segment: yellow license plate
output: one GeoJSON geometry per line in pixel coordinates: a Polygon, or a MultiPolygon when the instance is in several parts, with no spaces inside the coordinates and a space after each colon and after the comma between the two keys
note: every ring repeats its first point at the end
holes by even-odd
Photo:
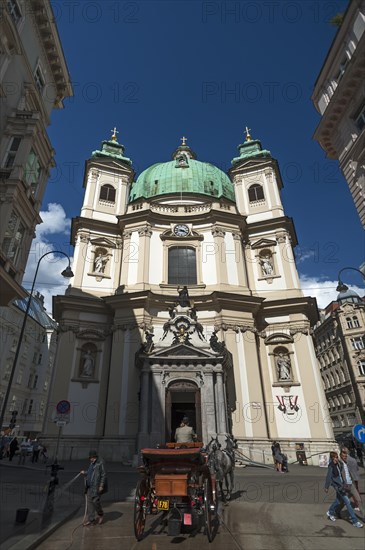
{"type": "Polygon", "coordinates": [[[158,510],[165,510],[163,511],[169,510],[169,500],[158,500],[157,505],[158,510]]]}

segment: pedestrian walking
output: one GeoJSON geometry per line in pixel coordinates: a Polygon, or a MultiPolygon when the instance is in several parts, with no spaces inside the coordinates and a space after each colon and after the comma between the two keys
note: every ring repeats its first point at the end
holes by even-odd
{"type": "Polygon", "coordinates": [[[334,522],[336,521],[336,510],[343,501],[349,513],[353,526],[361,529],[363,525],[358,519],[351,505],[351,503],[346,491],[346,484],[344,481],[343,467],[339,460],[338,452],[330,452],[330,461],[328,467],[324,490],[327,494],[330,486],[334,488],[336,492],[336,498],[327,512],[328,519],[334,522]]]}
{"type": "Polygon", "coordinates": [[[12,460],[15,454],[19,447],[18,441],[16,437],[14,437],[10,443],[9,448],[9,461],[13,461],[12,460]]]}
{"type": "Polygon", "coordinates": [[[45,445],[42,445],[42,446],[41,450],[40,455],[44,464],[46,464],[48,459],[48,454],[47,449],[45,445]]]}
{"type": "Polygon", "coordinates": [[[32,463],[37,463],[38,461],[41,448],[40,442],[36,439],[34,439],[31,443],[33,451],[32,452],[32,463]]]}
{"type": "Polygon", "coordinates": [[[29,440],[23,440],[20,445],[19,464],[25,464],[25,461],[26,459],[29,446],[29,440]]]}
{"type": "Polygon", "coordinates": [[[102,524],[104,520],[104,514],[100,500],[101,495],[107,492],[107,479],[106,472],[103,460],[98,456],[98,452],[92,449],[89,453],[89,457],[90,463],[87,471],[83,470],[82,469],[81,474],[85,475],[85,493],[87,496],[87,520],[85,515],[85,520],[83,524],[85,526],[90,526],[96,524],[102,524]]]}
{"type": "MultiPolygon", "coordinates": [[[[362,507],[362,502],[359,490],[359,486],[358,483],[360,478],[358,465],[356,459],[349,455],[349,451],[347,447],[342,447],[340,453],[340,458],[343,465],[343,469],[344,477],[347,487],[349,497],[352,497],[354,504],[354,510],[360,512],[360,507],[362,507]]],[[[337,514],[341,514],[340,513],[344,505],[345,504],[341,504],[337,510],[337,514]]]]}

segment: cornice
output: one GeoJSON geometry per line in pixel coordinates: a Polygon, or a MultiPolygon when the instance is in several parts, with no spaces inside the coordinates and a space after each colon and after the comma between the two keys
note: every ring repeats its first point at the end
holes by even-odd
{"type": "Polygon", "coordinates": [[[63,108],[62,100],[66,97],[71,97],[73,93],[71,81],[59,36],[53,12],[49,0],[27,0],[30,5],[29,13],[33,15],[41,43],[43,47],[47,60],[51,70],[57,91],[57,96],[55,100],[55,107],[63,108]]]}

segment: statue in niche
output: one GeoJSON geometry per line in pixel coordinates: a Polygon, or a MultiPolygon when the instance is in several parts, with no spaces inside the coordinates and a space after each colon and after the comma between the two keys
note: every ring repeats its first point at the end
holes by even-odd
{"type": "Polygon", "coordinates": [[[101,251],[99,251],[99,252],[95,259],[94,264],[94,272],[97,273],[104,273],[106,265],[108,260],[108,256],[107,255],[103,255],[101,251]]]}
{"type": "Polygon", "coordinates": [[[291,378],[291,365],[290,358],[281,352],[278,356],[276,361],[277,365],[278,375],[279,380],[290,380],[291,378]]]}
{"type": "Polygon", "coordinates": [[[265,256],[267,257],[262,257],[260,258],[260,262],[262,270],[264,276],[269,276],[273,274],[273,266],[269,256],[265,256]]]}
{"type": "Polygon", "coordinates": [[[87,377],[89,378],[93,376],[94,372],[94,367],[95,365],[94,358],[92,354],[90,349],[88,349],[87,352],[82,355],[83,362],[82,365],[81,376],[83,377],[87,377]]]}

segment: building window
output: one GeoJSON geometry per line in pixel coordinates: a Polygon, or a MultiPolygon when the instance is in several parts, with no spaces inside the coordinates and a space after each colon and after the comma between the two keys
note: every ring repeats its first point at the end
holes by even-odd
{"type": "Polygon", "coordinates": [[[360,110],[356,116],[355,114],[355,124],[357,127],[361,132],[365,125],[365,104],[363,104],[360,110]]]}
{"type": "Polygon", "coordinates": [[[351,341],[352,347],[355,350],[365,349],[365,337],[363,336],[358,336],[360,337],[351,338],[351,341]]]}
{"type": "Polygon", "coordinates": [[[349,316],[347,319],[346,317],[347,327],[347,328],[352,329],[353,327],[353,323],[351,318],[349,316]]]}
{"type": "Polygon", "coordinates": [[[365,376],[365,360],[362,360],[358,361],[359,375],[361,376],[365,376]]]}
{"type": "Polygon", "coordinates": [[[26,163],[25,172],[25,180],[27,184],[31,187],[32,193],[34,195],[36,195],[37,190],[39,183],[41,172],[41,166],[38,157],[33,149],[31,149],[26,163]]]}
{"type": "Polygon", "coordinates": [[[115,202],[116,195],[116,191],[114,187],[112,185],[106,184],[101,187],[100,192],[99,200],[104,200],[110,202],[115,202]]]}
{"type": "Polygon", "coordinates": [[[19,148],[21,142],[21,138],[19,137],[13,137],[10,142],[10,143],[6,156],[5,155],[4,166],[6,168],[12,168],[14,164],[16,156],[16,154],[19,148]]]}
{"type": "Polygon", "coordinates": [[[6,382],[7,381],[10,379],[10,374],[12,367],[12,363],[9,361],[8,361],[5,366],[4,372],[3,374],[3,378],[6,382]]]}
{"type": "Polygon", "coordinates": [[[7,0],[7,9],[9,14],[15,25],[17,25],[23,16],[18,3],[17,0],[7,0]]]}
{"type": "Polygon", "coordinates": [[[353,413],[349,413],[348,412],[347,417],[348,426],[354,426],[356,423],[356,415],[353,413]]]}
{"type": "Polygon", "coordinates": [[[34,376],[33,385],[33,389],[36,389],[38,380],[38,375],[36,375],[34,376]]]}
{"type": "Polygon", "coordinates": [[[21,248],[25,232],[25,228],[22,223],[19,217],[16,214],[14,210],[10,217],[3,242],[3,250],[6,256],[15,264],[18,258],[21,248]]]}
{"type": "Polygon", "coordinates": [[[192,285],[197,284],[196,250],[191,247],[171,247],[168,252],[168,284],[185,285],[192,285]]]}
{"type": "Polygon", "coordinates": [[[21,415],[25,415],[27,411],[28,403],[28,399],[25,399],[23,403],[22,409],[21,411],[21,415]]]}
{"type": "Polygon", "coordinates": [[[340,81],[344,74],[347,66],[349,62],[349,59],[346,55],[342,60],[339,66],[339,69],[334,79],[337,84],[340,81]]]}
{"type": "Polygon", "coordinates": [[[32,412],[33,406],[33,400],[32,398],[29,402],[29,404],[27,413],[29,416],[32,412]]]}
{"type": "Polygon", "coordinates": [[[40,365],[42,361],[42,355],[40,352],[38,359],[38,365],[40,365]]]}
{"type": "Polygon", "coordinates": [[[359,328],[360,326],[359,320],[358,320],[357,316],[354,316],[352,319],[354,328],[359,328]]]}
{"type": "Polygon", "coordinates": [[[36,86],[41,95],[43,94],[43,91],[45,87],[45,79],[43,75],[42,71],[39,65],[38,65],[35,71],[34,76],[36,86]]]}
{"type": "Polygon", "coordinates": [[[254,184],[249,187],[248,192],[249,202],[254,202],[265,199],[264,194],[263,187],[258,184],[254,184]]]}
{"type": "Polygon", "coordinates": [[[16,383],[20,385],[22,382],[23,373],[23,369],[19,369],[19,371],[17,375],[16,382],[16,383]]]}
{"type": "Polygon", "coordinates": [[[48,387],[48,384],[49,382],[47,378],[44,382],[44,386],[43,387],[44,391],[47,391],[48,387]]]}

